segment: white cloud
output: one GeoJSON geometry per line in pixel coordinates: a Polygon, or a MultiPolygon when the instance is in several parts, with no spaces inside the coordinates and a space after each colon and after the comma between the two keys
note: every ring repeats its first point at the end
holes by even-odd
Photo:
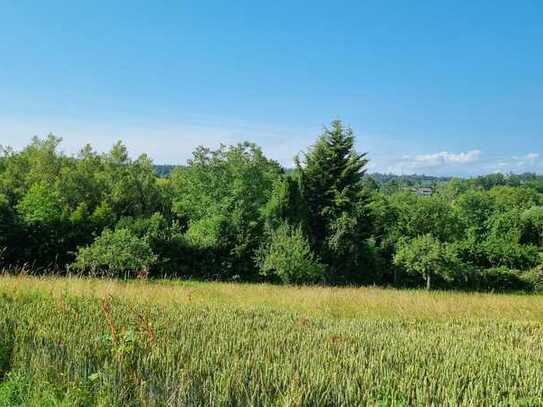
{"type": "Polygon", "coordinates": [[[449,176],[475,176],[498,172],[506,174],[511,173],[521,173],[526,172],[543,173],[543,154],[534,152],[515,155],[503,155],[484,152],[477,149],[473,149],[462,152],[454,153],[446,151],[430,154],[408,155],[399,155],[386,154],[375,157],[369,156],[373,161],[370,171],[399,174],[419,174],[449,176]]]}
{"type": "Polygon", "coordinates": [[[518,156],[512,156],[512,160],[515,161],[535,161],[539,159],[540,155],[539,153],[527,153],[529,154],[518,156]]]}
{"type": "Polygon", "coordinates": [[[379,167],[383,172],[387,172],[399,174],[411,174],[416,173],[452,175],[468,173],[477,165],[482,154],[480,150],[475,149],[464,152],[452,153],[445,151],[429,154],[422,154],[413,156],[405,155],[400,158],[394,159],[386,158],[387,163],[379,167]]]}
{"type": "Polygon", "coordinates": [[[509,159],[503,160],[498,164],[503,168],[505,168],[510,172],[533,171],[538,171],[540,168],[542,163],[540,159],[540,153],[530,153],[520,156],[514,156],[509,159]]]}
{"type": "Polygon", "coordinates": [[[430,166],[438,166],[448,164],[463,164],[470,163],[474,162],[478,160],[481,153],[481,150],[470,150],[470,151],[458,153],[459,154],[450,153],[445,151],[433,154],[419,155],[415,157],[414,161],[421,164],[425,167],[430,166]]]}

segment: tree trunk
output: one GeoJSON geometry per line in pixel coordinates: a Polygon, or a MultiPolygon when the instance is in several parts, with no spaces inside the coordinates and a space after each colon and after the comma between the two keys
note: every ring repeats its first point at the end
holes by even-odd
{"type": "Polygon", "coordinates": [[[426,278],[426,289],[429,291],[431,288],[431,277],[429,273],[426,278]]]}

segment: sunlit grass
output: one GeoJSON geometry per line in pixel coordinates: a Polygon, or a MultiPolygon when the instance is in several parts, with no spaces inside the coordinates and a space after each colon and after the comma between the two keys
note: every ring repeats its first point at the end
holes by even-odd
{"type": "Polygon", "coordinates": [[[13,294],[36,292],[46,293],[56,297],[65,295],[101,298],[108,296],[139,303],[168,304],[200,304],[208,306],[230,305],[242,308],[269,307],[276,310],[300,312],[315,316],[323,316],[341,318],[364,318],[455,319],[459,318],[528,321],[543,321],[543,296],[520,294],[493,294],[469,292],[465,293],[459,292],[385,289],[376,287],[359,287],[355,288],[310,286],[304,287],[212,282],[178,281],[159,280],[150,282],[140,280],[124,281],[85,278],[29,277],[2,276],[0,280],[0,288],[13,294]]]}
{"type": "Polygon", "coordinates": [[[283,287],[274,285],[156,281],[122,281],[75,278],[40,278],[3,276],[0,280],[0,373],[5,372],[4,383],[0,385],[0,403],[39,405],[63,402],[67,405],[430,405],[538,405],[543,391],[543,297],[534,295],[504,295],[367,288],[283,287]]]}

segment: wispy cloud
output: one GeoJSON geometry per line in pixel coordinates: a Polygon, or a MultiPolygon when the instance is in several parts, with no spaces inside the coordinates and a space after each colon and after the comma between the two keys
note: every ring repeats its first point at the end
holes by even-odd
{"type": "Polygon", "coordinates": [[[498,160],[487,167],[487,172],[500,172],[504,173],[513,172],[539,172],[543,170],[543,160],[540,154],[531,152],[527,154],[498,160]]]}
{"type": "Polygon", "coordinates": [[[473,149],[464,152],[452,153],[454,152],[443,151],[435,153],[414,155],[406,155],[393,159],[387,158],[387,164],[381,166],[377,165],[375,169],[387,172],[402,174],[422,173],[431,174],[467,174],[479,162],[482,154],[481,150],[473,149]]]}
{"type": "Polygon", "coordinates": [[[537,153],[528,153],[528,154],[520,156],[513,156],[511,160],[519,162],[525,162],[532,163],[539,160],[541,154],[537,153]]]}
{"type": "Polygon", "coordinates": [[[469,150],[471,151],[456,153],[450,153],[445,151],[432,154],[420,155],[415,156],[414,160],[414,164],[419,164],[424,167],[431,166],[439,166],[449,164],[463,164],[475,162],[479,159],[481,152],[480,150],[469,150]]]}
{"type": "Polygon", "coordinates": [[[504,173],[543,172],[543,155],[533,152],[519,155],[501,156],[484,153],[476,148],[463,152],[453,153],[445,151],[436,153],[416,155],[406,155],[399,157],[384,157],[378,162],[373,163],[371,171],[401,174],[411,174],[415,173],[433,175],[472,176],[499,172],[504,173]]]}

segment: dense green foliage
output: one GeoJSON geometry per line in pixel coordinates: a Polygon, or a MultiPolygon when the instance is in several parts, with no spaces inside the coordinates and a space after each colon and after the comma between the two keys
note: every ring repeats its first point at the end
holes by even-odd
{"type": "Polygon", "coordinates": [[[260,267],[262,275],[268,277],[277,277],[278,280],[284,283],[295,283],[302,284],[323,281],[324,277],[324,267],[316,261],[310,247],[309,243],[303,234],[301,227],[293,227],[285,223],[276,228],[271,235],[269,243],[263,245],[257,254],[257,262],[260,267]]]}
{"type": "Polygon", "coordinates": [[[414,286],[428,285],[429,278],[433,287],[490,290],[513,289],[536,289],[542,286],[541,273],[543,242],[543,177],[529,174],[509,175],[496,174],[470,179],[375,176],[366,175],[367,156],[355,151],[353,132],[336,120],[298,160],[296,168],[286,171],[250,142],[213,150],[199,146],[185,167],[155,167],[146,155],[131,160],[124,145],[116,143],[109,153],[99,154],[86,145],[77,156],[68,156],[59,151],[60,140],[54,137],[36,138],[24,150],[0,149],[0,260],[2,268],[30,268],[37,272],[75,272],[122,276],[135,275],[253,281],[265,280],[302,283],[319,281],[331,284],[372,284],[414,286]],[[433,187],[431,196],[418,195],[416,186],[433,187]]]}
{"type": "Polygon", "coordinates": [[[272,287],[265,285],[201,283],[159,284],[133,282],[122,284],[101,280],[61,279],[0,278],[0,406],[355,406],[364,405],[397,406],[477,406],[482,405],[537,406],[541,404],[543,349],[543,296],[533,296],[450,293],[389,290],[370,288],[272,287]]]}
{"type": "Polygon", "coordinates": [[[454,274],[460,272],[461,269],[453,252],[444,244],[435,238],[431,234],[427,234],[407,240],[400,241],[398,248],[394,256],[394,264],[403,267],[409,273],[422,276],[426,281],[427,289],[431,289],[431,280],[433,276],[439,276],[446,280],[452,280],[454,274]]]}
{"type": "Polygon", "coordinates": [[[235,146],[228,147],[222,146],[216,151],[201,147],[196,150],[186,169],[175,171],[169,179],[172,199],[172,212],[186,227],[184,238],[191,257],[201,257],[206,265],[194,265],[195,269],[206,268],[220,278],[239,277],[245,279],[254,279],[258,274],[254,266],[253,257],[262,239],[264,228],[264,218],[262,210],[270,198],[273,184],[283,172],[278,164],[266,158],[258,147],[248,142],[235,146]]]}
{"type": "Polygon", "coordinates": [[[150,268],[156,261],[156,257],[146,239],[140,238],[131,232],[129,229],[120,228],[114,231],[107,229],[88,247],[80,248],[73,266],[74,269],[88,273],[94,276],[106,275],[115,276],[128,276],[129,273],[134,272],[140,275],[147,275],[150,268]]]}

